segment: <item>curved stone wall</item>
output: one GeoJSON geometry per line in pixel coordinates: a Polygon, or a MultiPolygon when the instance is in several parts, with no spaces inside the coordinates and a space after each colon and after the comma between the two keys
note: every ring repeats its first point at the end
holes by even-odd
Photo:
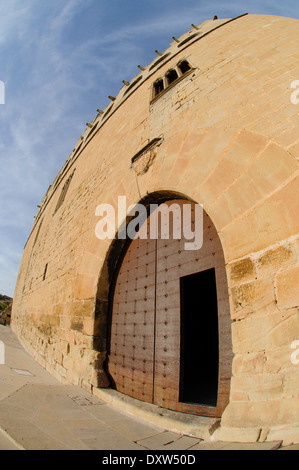
{"type": "Polygon", "coordinates": [[[206,22],[179,38],[158,58],[121,90],[109,109],[99,113],[84,133],[68,160],[45,196],[25,248],[15,290],[12,327],[28,351],[53,374],[61,380],[90,387],[108,387],[109,383],[105,371],[109,293],[114,271],[123,246],[122,241],[98,240],[95,235],[96,218],[95,209],[99,204],[108,203],[117,207],[118,195],[126,196],[128,204],[166,200],[168,194],[177,195],[202,204],[215,226],[223,247],[229,287],[234,357],[229,405],[222,416],[222,428],[235,439],[234,429],[249,428],[246,437],[256,441],[262,429],[271,429],[268,437],[279,438],[281,427],[299,424],[298,367],[291,362],[291,343],[299,338],[298,304],[299,256],[298,220],[299,206],[298,181],[299,133],[298,106],[291,102],[292,82],[299,79],[298,20],[249,14],[233,21],[221,20],[206,22]],[[187,61],[191,68],[157,95],[153,88],[158,79],[165,79],[168,71],[177,68],[181,61],[187,61]]]}

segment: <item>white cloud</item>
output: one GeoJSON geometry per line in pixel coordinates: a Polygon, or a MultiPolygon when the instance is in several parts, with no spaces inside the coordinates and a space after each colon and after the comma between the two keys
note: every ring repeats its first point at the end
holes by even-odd
{"type": "Polygon", "coordinates": [[[20,2],[19,0],[5,0],[0,5],[0,45],[2,45],[14,38],[22,32],[25,23],[29,16],[31,7],[28,4],[24,5],[24,2],[20,2]]]}

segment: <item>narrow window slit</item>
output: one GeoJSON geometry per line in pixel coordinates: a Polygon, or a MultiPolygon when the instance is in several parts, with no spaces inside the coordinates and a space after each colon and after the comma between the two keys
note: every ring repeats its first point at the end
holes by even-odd
{"type": "Polygon", "coordinates": [[[43,282],[46,278],[48,267],[48,262],[45,266],[44,272],[43,275],[43,282]]]}
{"type": "Polygon", "coordinates": [[[163,79],[158,79],[154,84],[154,95],[155,97],[159,95],[164,89],[164,84],[163,79]]]}
{"type": "Polygon", "coordinates": [[[177,71],[174,69],[172,69],[168,71],[166,75],[167,84],[169,85],[173,83],[173,82],[179,78],[178,75],[177,71]]]}
{"type": "Polygon", "coordinates": [[[181,73],[184,74],[190,70],[191,70],[191,67],[189,63],[187,62],[189,61],[184,60],[178,64],[178,67],[181,73]]]}

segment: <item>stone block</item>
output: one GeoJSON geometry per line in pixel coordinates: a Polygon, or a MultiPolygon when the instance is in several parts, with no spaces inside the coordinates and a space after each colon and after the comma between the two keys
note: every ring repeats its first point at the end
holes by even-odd
{"type": "MultiPolygon", "coordinates": [[[[186,194],[189,193],[191,187],[195,192],[200,188],[202,183],[214,169],[223,153],[230,145],[236,135],[236,129],[213,129],[212,127],[201,143],[197,153],[188,168],[188,171],[184,173],[184,178],[182,182],[182,188],[186,194]],[[195,168],[199,165],[201,169],[200,172],[195,171],[195,168]]],[[[205,200],[200,200],[199,203],[205,203],[205,200]]]]}
{"type": "Polygon", "coordinates": [[[287,309],[299,306],[299,265],[293,268],[278,274],[276,277],[276,290],[277,302],[278,308],[283,309],[287,309]]]}
{"type": "Polygon", "coordinates": [[[58,375],[63,378],[66,378],[67,376],[67,370],[60,364],[56,362],[55,366],[55,370],[58,375]]]}
{"type": "Polygon", "coordinates": [[[267,359],[265,355],[265,352],[261,351],[261,352],[238,355],[234,356],[232,371],[234,376],[241,376],[245,375],[246,376],[256,374],[261,374],[264,370],[267,359]]]}
{"type": "Polygon", "coordinates": [[[237,284],[250,280],[254,277],[255,273],[255,265],[254,261],[250,258],[247,258],[240,260],[230,264],[228,267],[229,277],[232,283],[239,283],[237,284]]]}
{"type": "MultiPolygon", "coordinates": [[[[299,212],[299,190],[298,177],[294,177],[293,179],[270,195],[267,199],[253,207],[250,211],[246,212],[234,221],[231,221],[225,228],[221,229],[220,235],[226,255],[226,259],[228,263],[236,259],[246,256],[250,253],[258,252],[268,247],[297,234],[299,230],[299,219],[297,215],[299,212]]],[[[209,215],[213,218],[213,214],[209,215]]]]}
{"type": "Polygon", "coordinates": [[[265,400],[253,402],[231,402],[224,412],[222,419],[222,426],[235,428],[242,427],[242,423],[245,423],[250,428],[279,426],[299,422],[299,397],[289,397],[287,398],[278,398],[270,400],[265,400]]]}
{"type": "Polygon", "coordinates": [[[68,303],[69,310],[68,315],[74,318],[78,317],[85,318],[94,318],[95,312],[95,300],[94,299],[90,299],[86,300],[82,300],[68,303]]]}
{"type": "Polygon", "coordinates": [[[94,297],[95,297],[96,288],[98,279],[94,276],[90,276],[85,274],[78,274],[77,277],[74,288],[74,294],[76,299],[81,300],[90,299],[94,297]]]}
{"type": "MultiPolygon", "coordinates": [[[[78,273],[82,274],[86,274],[90,276],[93,276],[98,277],[101,268],[103,263],[103,259],[100,258],[93,253],[85,252],[81,255],[80,265],[78,269],[78,273]]],[[[97,221],[95,219],[95,227],[97,221]]],[[[94,233],[94,237],[96,238],[96,236],[94,233]]]]}
{"type": "Polygon", "coordinates": [[[266,313],[273,310],[275,306],[275,300],[273,283],[271,279],[266,279],[243,284],[237,287],[233,287],[231,291],[233,310],[231,315],[233,319],[240,319],[251,313],[255,313],[259,312],[266,313]]]}
{"type": "Polygon", "coordinates": [[[295,143],[297,144],[291,145],[288,149],[288,150],[298,161],[299,159],[299,142],[295,143]]]}
{"type": "Polygon", "coordinates": [[[218,199],[216,200],[215,207],[221,226],[229,224],[233,219],[241,217],[242,214],[248,212],[267,197],[272,192],[282,185],[295,173],[297,164],[284,150],[277,146],[271,145],[265,149],[263,153],[248,166],[248,168],[244,168],[242,173],[228,186],[226,191],[221,196],[218,192],[218,199]]]}
{"type": "MultiPolygon", "coordinates": [[[[278,348],[274,348],[268,349],[265,353],[265,373],[277,373],[278,371],[288,369],[294,367],[291,362],[291,354],[295,351],[291,347],[291,342],[285,345],[278,348]]],[[[293,341],[298,337],[299,339],[299,332],[296,333],[295,329],[293,336],[293,341]]]]}
{"type": "Polygon", "coordinates": [[[283,383],[285,396],[286,395],[294,395],[298,393],[299,375],[299,367],[290,363],[290,368],[285,371],[283,375],[284,377],[283,383]]]}
{"type": "Polygon", "coordinates": [[[244,354],[260,352],[268,349],[272,349],[291,345],[293,340],[299,338],[299,330],[298,313],[297,308],[286,312],[275,312],[265,315],[261,315],[248,316],[241,321],[236,322],[232,324],[233,347],[235,354],[244,354]]]}
{"type": "MultiPolygon", "coordinates": [[[[231,385],[232,393],[240,393],[247,397],[247,401],[251,401],[251,402],[263,400],[270,400],[282,397],[283,393],[283,376],[280,372],[276,374],[253,374],[250,376],[245,376],[233,377],[231,385]]],[[[231,400],[234,400],[233,396],[231,400]]]]}
{"type": "Polygon", "coordinates": [[[293,264],[297,262],[297,257],[295,251],[294,246],[288,245],[284,245],[274,248],[270,249],[261,254],[257,261],[257,267],[259,272],[271,271],[275,273],[280,269],[286,266],[293,264]]]}
{"type": "Polygon", "coordinates": [[[269,430],[268,436],[267,437],[267,441],[280,440],[283,442],[283,446],[288,446],[292,445],[299,444],[299,423],[295,423],[288,426],[276,426],[269,430]]]}
{"type": "Polygon", "coordinates": [[[224,192],[233,185],[248,168],[258,153],[266,146],[266,142],[264,138],[258,134],[242,130],[239,135],[235,138],[223,153],[219,159],[218,163],[202,186],[203,193],[207,192],[211,199],[215,193],[215,187],[217,187],[218,198],[224,192]]]}
{"type": "Polygon", "coordinates": [[[77,320],[77,323],[75,323],[75,319],[73,320],[72,327],[74,329],[76,329],[84,335],[91,336],[98,336],[98,330],[95,325],[95,320],[92,318],[81,318],[77,320]]]}
{"type": "Polygon", "coordinates": [[[260,434],[260,429],[258,426],[257,428],[243,427],[240,423],[240,426],[235,428],[221,425],[221,427],[214,432],[212,436],[212,441],[232,442],[247,443],[253,442],[257,442],[260,434]]]}

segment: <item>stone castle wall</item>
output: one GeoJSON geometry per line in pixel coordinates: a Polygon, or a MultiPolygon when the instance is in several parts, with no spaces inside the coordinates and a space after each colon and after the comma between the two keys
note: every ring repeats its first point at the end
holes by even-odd
{"type": "MultiPolygon", "coordinates": [[[[299,79],[298,20],[249,14],[230,22],[219,20],[203,23],[198,30],[205,32],[180,45],[175,40],[163,55],[170,54],[152,69],[159,57],[135,78],[143,77],[128,92],[128,84],[122,88],[107,115],[99,114],[85,132],[67,162],[46,194],[24,251],[14,297],[12,327],[29,352],[56,377],[65,382],[90,387],[105,387],[109,385],[103,366],[106,356],[109,287],[121,248],[120,244],[97,240],[95,208],[102,203],[110,203],[117,207],[117,196],[127,196],[128,206],[155,195],[155,200],[162,199],[166,191],[187,197],[201,204],[215,225],[223,247],[229,284],[234,358],[230,402],[222,418],[222,426],[227,429],[250,428],[254,440],[262,428],[299,424],[299,367],[291,363],[291,342],[299,339],[299,218],[298,162],[299,158],[299,106],[291,102],[291,82],[299,79]],[[193,70],[153,101],[153,83],[184,59],[188,61],[193,70]],[[162,138],[157,147],[147,152],[133,165],[132,158],[155,138],[162,138]],[[63,186],[72,174],[63,204],[56,210],[63,186]]],[[[181,43],[198,31],[194,29],[179,39],[181,43]]]]}

